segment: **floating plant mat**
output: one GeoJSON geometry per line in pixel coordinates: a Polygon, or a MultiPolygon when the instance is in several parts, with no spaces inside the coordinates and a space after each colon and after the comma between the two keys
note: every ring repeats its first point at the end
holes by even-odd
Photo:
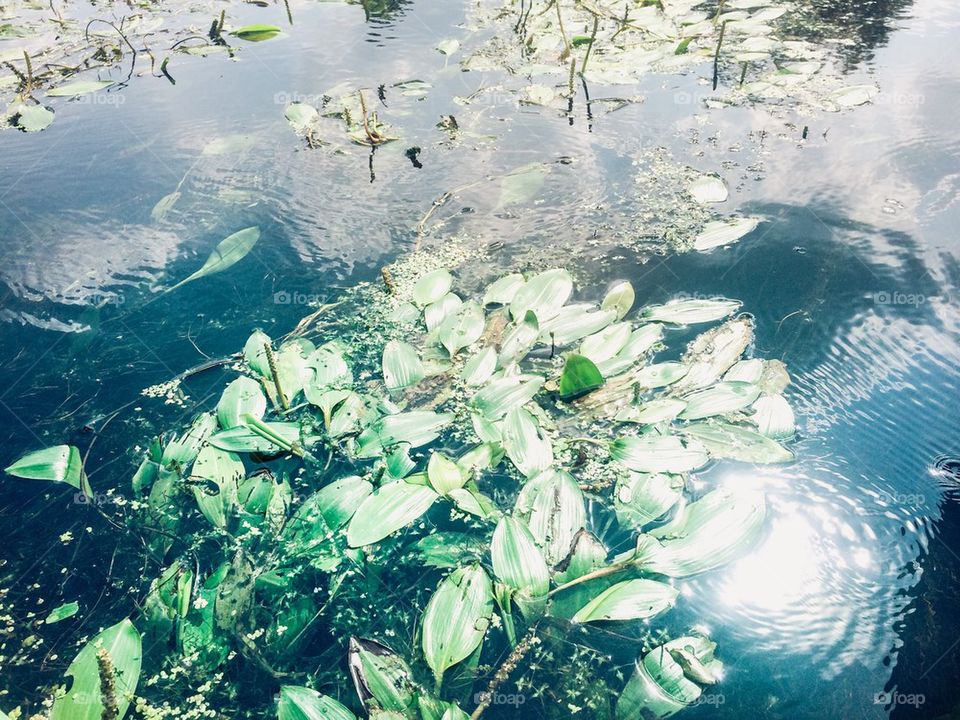
{"type": "Polygon", "coordinates": [[[13,127],[29,133],[44,130],[53,122],[60,104],[55,99],[67,100],[120,91],[133,76],[151,76],[159,81],[173,83],[186,55],[202,56],[221,54],[231,57],[246,44],[273,39],[281,33],[281,27],[261,23],[244,25],[231,18],[229,5],[183,0],[135,8],[124,4],[111,13],[94,6],[76,9],[17,0],[0,7],[0,129],[13,127]]]}
{"type": "Polygon", "coordinates": [[[703,94],[709,107],[749,103],[780,103],[833,111],[869,102],[879,91],[873,84],[851,84],[844,76],[845,65],[836,50],[840,42],[809,42],[797,34],[790,17],[799,4],[766,0],[736,0],[718,3],[695,0],[671,0],[618,3],[601,0],[557,0],[538,2],[519,0],[486,0],[472,5],[471,28],[490,30],[493,34],[460,62],[464,69],[475,71],[504,70],[517,77],[529,78],[530,85],[520,93],[528,104],[558,106],[577,91],[575,76],[579,73],[592,86],[630,86],[652,73],[679,73],[707,69],[713,76],[713,86],[703,94]]]}
{"type": "MultiPolygon", "coordinates": [[[[793,412],[782,394],[790,380],[783,363],[750,357],[754,321],[728,298],[680,300],[638,308],[629,282],[616,283],[596,305],[583,300],[571,274],[562,268],[481,278],[477,254],[451,245],[414,254],[384,270],[382,283],[357,286],[337,306],[320,308],[284,339],[253,331],[219,398],[204,403],[190,421],[154,439],[133,463],[129,503],[116,525],[148,546],[153,573],[141,579],[136,609],[75,649],[70,690],[56,692],[51,718],[76,719],[82,691],[89,708],[121,718],[132,703],[143,713],[173,710],[168,699],[201,693],[212,712],[236,702],[227,676],[262,677],[244,689],[249,707],[287,717],[479,718],[504,694],[534,699],[550,687],[545,717],[568,717],[570,704],[584,708],[585,717],[665,717],[697,701],[722,675],[721,649],[696,630],[668,631],[663,618],[681,599],[674,580],[710,571],[745,553],[763,531],[767,505],[759,491],[706,487],[694,492],[692,477],[716,462],[779,463],[792,461],[793,412]],[[634,666],[625,674],[603,660],[602,640],[609,631],[638,637],[634,666]],[[614,547],[588,503],[603,510],[631,547],[614,547]],[[663,360],[663,351],[686,344],[678,360],[663,360]]],[[[94,494],[77,448],[64,445],[28,454],[6,469],[24,482],[65,482],[82,495],[94,494]]],[[[68,627],[71,613],[62,611],[57,627],[68,627]]]]}

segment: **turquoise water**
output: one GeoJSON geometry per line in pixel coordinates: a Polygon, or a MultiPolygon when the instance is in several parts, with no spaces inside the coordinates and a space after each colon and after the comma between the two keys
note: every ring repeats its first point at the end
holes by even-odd
{"type": "MultiPolygon", "coordinates": [[[[799,420],[798,461],[781,469],[716,467],[704,482],[763,487],[772,510],[764,540],[738,563],[679,584],[684,598],[670,623],[707,625],[728,669],[723,682],[689,717],[845,718],[950,716],[959,707],[955,584],[960,568],[957,459],[960,455],[960,246],[957,241],[960,137],[955,127],[960,76],[953,59],[960,9],[942,0],[914,2],[824,4],[845,38],[850,81],[875,80],[881,91],[873,103],[841,113],[797,112],[772,105],[707,110],[702,103],[710,68],[682,75],[650,75],[637,87],[593,90],[591,108],[578,96],[569,112],[525,106],[494,92],[480,109],[452,101],[502,81],[497,72],[464,72],[432,48],[444,37],[471,41],[461,4],[413,2],[367,17],[360,5],[292,3],[293,26],[281,6],[230,8],[243,21],[281,23],[284,35],[229,57],[177,58],[169,69],[177,84],[143,74],[98,102],[58,102],[56,123],[40,134],[0,133],[0,459],[4,466],[28,449],[67,441],[89,451],[90,478],[98,492],[126,487],[138,458],[131,448],[194,412],[140,396],[140,391],[202,362],[236,352],[254,326],[276,336],[291,329],[314,301],[330,301],[415,246],[420,218],[443,193],[532,162],[551,163],[539,201],[507,212],[496,208],[496,185],[478,183],[440,208],[434,239],[459,233],[479,244],[496,244],[493,263],[576,264],[589,287],[629,278],[642,305],[684,295],[734,297],[757,319],[756,355],[786,361],[795,383],[786,391],[799,420]],[[757,231],[732,247],[705,254],[679,254],[637,241],[645,229],[641,203],[669,181],[646,170],[657,152],[679,165],[723,173],[732,190],[725,206],[765,218],[757,231]],[[399,143],[341,153],[307,150],[282,118],[287,101],[312,98],[341,82],[386,89],[381,115],[403,132],[399,143]],[[243,264],[164,296],[158,290],[193,272],[220,238],[255,223],[264,237],[243,264]],[[181,202],[162,223],[151,222],[151,208],[183,179],[181,202]],[[245,137],[236,153],[198,155],[210,139],[237,134],[245,137]],[[433,84],[425,100],[403,95],[390,86],[414,78],[433,84]],[[452,141],[435,123],[452,112],[470,133],[452,141]],[[598,109],[596,97],[640,97],[612,113],[598,109]],[[404,153],[419,146],[419,169],[404,153]]],[[[4,648],[0,706],[38,702],[35,687],[58,679],[78,637],[131,611],[142,556],[71,495],[6,478],[0,508],[4,605],[22,623],[4,648]],[[30,628],[26,617],[41,596],[47,608],[79,596],[91,610],[72,627],[30,628]],[[39,651],[22,647],[32,633],[45,640],[39,651]]],[[[214,403],[226,377],[214,370],[187,382],[191,402],[214,403]]],[[[609,651],[628,664],[630,641],[611,638],[609,651]]],[[[538,717],[533,702],[517,717],[538,717]]]]}

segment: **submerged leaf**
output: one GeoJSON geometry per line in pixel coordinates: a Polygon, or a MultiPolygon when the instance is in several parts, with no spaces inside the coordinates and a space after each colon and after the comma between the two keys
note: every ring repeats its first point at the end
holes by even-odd
{"type": "Polygon", "coordinates": [[[747,428],[723,422],[692,423],[683,428],[683,432],[703,445],[713,457],[731,459],[751,463],[772,464],[790,462],[793,458],[793,453],[774,440],[747,428]]]}
{"type": "Polygon", "coordinates": [[[500,187],[500,193],[497,205],[497,210],[514,205],[528,203],[537,197],[549,172],[549,167],[542,163],[533,163],[518,168],[503,176],[500,187]]]}
{"type": "Polygon", "coordinates": [[[413,682],[411,670],[404,660],[387,646],[372,640],[352,637],[349,645],[348,666],[358,695],[372,718],[415,718],[418,690],[413,682]]]}
{"type": "Polygon", "coordinates": [[[694,240],[693,249],[700,251],[704,251],[736,242],[754,230],[759,223],[759,218],[736,218],[729,220],[711,221],[705,224],[703,228],[694,240]]]}
{"type": "Polygon", "coordinates": [[[111,86],[116,83],[113,81],[78,81],[55,87],[47,91],[45,95],[53,97],[70,97],[92,93],[111,86]]]}
{"type": "Polygon", "coordinates": [[[200,278],[223,271],[233,266],[247,255],[260,238],[260,231],[258,227],[249,227],[231,235],[220,242],[201,268],[183,280],[171,287],[169,291],[175,290],[185,284],[200,278]]]}
{"type": "Polygon", "coordinates": [[[47,616],[44,621],[45,624],[51,624],[56,623],[74,616],[79,610],[79,606],[78,602],[75,601],[63,604],[53,609],[47,616]]]}
{"type": "Polygon", "coordinates": [[[285,117],[293,129],[298,133],[307,131],[320,117],[318,110],[311,105],[299,102],[294,102],[287,106],[284,113],[285,117]]]}

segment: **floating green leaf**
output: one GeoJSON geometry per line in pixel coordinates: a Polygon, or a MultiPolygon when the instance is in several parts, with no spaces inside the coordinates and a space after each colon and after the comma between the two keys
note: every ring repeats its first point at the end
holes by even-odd
{"type": "Polygon", "coordinates": [[[55,118],[54,111],[43,106],[37,105],[28,106],[22,105],[16,110],[16,123],[19,128],[26,132],[36,132],[44,130],[51,125],[55,118]]]}
{"type": "Polygon", "coordinates": [[[681,499],[684,487],[684,476],[661,473],[656,474],[631,472],[626,478],[618,480],[614,493],[614,509],[621,524],[631,528],[638,529],[660,518],[681,499]]]}
{"type": "Polygon", "coordinates": [[[307,131],[320,117],[318,110],[311,105],[299,102],[295,102],[290,104],[285,108],[284,115],[288,122],[295,131],[299,133],[307,131]]]}
{"type": "Polygon", "coordinates": [[[528,477],[536,474],[552,465],[554,459],[550,440],[545,435],[532,415],[521,407],[517,407],[508,412],[502,424],[502,443],[507,455],[522,474],[528,477]]]}
{"type": "Polygon", "coordinates": [[[499,419],[512,409],[523,405],[530,400],[538,392],[544,381],[542,377],[534,375],[515,375],[501,378],[493,381],[479,391],[471,401],[473,406],[482,413],[485,418],[492,421],[499,419]]]}
{"type": "Polygon", "coordinates": [[[686,401],[674,398],[660,398],[650,401],[640,406],[631,406],[618,414],[616,419],[621,422],[631,422],[641,424],[654,424],[672,421],[681,413],[686,406],[686,401]]]}
{"type": "Polygon", "coordinates": [[[68,445],[60,445],[28,453],[3,470],[8,474],[19,478],[44,480],[56,482],[63,482],[90,495],[89,489],[80,454],[76,447],[68,445]]]}
{"type": "Polygon", "coordinates": [[[385,645],[372,640],[353,637],[350,641],[348,660],[349,669],[359,696],[372,717],[395,718],[415,718],[418,690],[413,682],[410,668],[402,658],[385,645]]]}
{"type": "Polygon", "coordinates": [[[793,411],[788,402],[780,395],[760,397],[753,405],[754,414],[751,418],[757,426],[759,432],[763,435],[776,440],[790,439],[795,433],[795,420],[793,411]]]}
{"type": "Polygon", "coordinates": [[[183,280],[171,287],[170,291],[177,289],[185,284],[209,275],[221,272],[233,266],[247,255],[260,238],[260,231],[258,227],[250,227],[233,234],[222,240],[201,268],[183,280]]]}
{"type": "Polygon", "coordinates": [[[735,412],[748,406],[756,400],[760,393],[759,387],[751,383],[732,381],[730,382],[721,382],[707,388],[685,395],[683,399],[687,404],[686,408],[680,413],[680,419],[695,420],[735,412]]]}
{"type": "Polygon", "coordinates": [[[615,285],[608,291],[603,300],[601,306],[601,310],[615,312],[615,320],[620,320],[625,317],[632,307],[635,301],[635,292],[631,283],[626,280],[615,285]]]}
{"type": "Polygon", "coordinates": [[[549,173],[549,167],[542,163],[533,163],[518,168],[502,177],[499,197],[496,208],[500,209],[514,205],[529,203],[539,195],[546,177],[549,173]]]}
{"type": "Polygon", "coordinates": [[[428,331],[436,330],[446,319],[458,311],[463,304],[462,298],[453,293],[448,293],[439,299],[431,303],[424,308],[424,321],[428,331]]]}
{"type": "Polygon", "coordinates": [[[533,311],[539,322],[544,323],[557,315],[572,293],[573,287],[572,277],[565,269],[552,269],[541,273],[529,279],[516,293],[510,305],[511,316],[516,320],[523,318],[528,311],[533,311]]]}
{"type": "Polygon", "coordinates": [[[457,569],[443,580],[428,602],[422,619],[422,647],[426,661],[434,673],[438,687],[446,670],[470,656],[482,642],[493,612],[493,598],[491,582],[485,571],[477,564],[469,567],[457,569]]]}
{"type": "Polygon", "coordinates": [[[191,481],[206,481],[194,485],[193,493],[199,508],[208,521],[216,527],[222,528],[226,527],[226,517],[234,511],[237,503],[238,485],[244,474],[244,466],[238,457],[231,453],[208,444],[201,449],[193,466],[191,474],[191,481]]]}
{"type": "Polygon", "coordinates": [[[585,356],[575,354],[571,354],[566,359],[559,383],[559,393],[562,400],[569,401],[582,396],[602,386],[605,380],[594,362],[585,356]]]}
{"type": "Polygon", "coordinates": [[[637,374],[637,382],[642,388],[654,389],[673,384],[688,374],[690,368],[683,363],[675,362],[664,362],[650,365],[641,369],[637,374]]]}
{"type": "Polygon", "coordinates": [[[180,191],[175,191],[166,195],[157,202],[151,211],[151,219],[155,222],[161,222],[174,206],[181,196],[180,191]]]}
{"type": "Polygon", "coordinates": [[[517,519],[505,515],[499,522],[494,532],[490,550],[493,569],[498,580],[515,591],[514,599],[524,616],[530,619],[542,614],[550,582],[548,566],[529,529],[517,519]]]}
{"type": "Polygon", "coordinates": [[[646,436],[642,437],[628,436],[617,439],[611,445],[611,457],[635,472],[662,473],[681,473],[694,470],[706,464],[709,458],[703,446],[695,440],[685,444],[679,437],[671,435],[664,436],[646,436]]]}
{"type": "Polygon", "coordinates": [[[281,28],[277,26],[265,24],[251,24],[239,28],[231,32],[230,34],[243,40],[254,42],[258,42],[270,39],[282,32],[281,28]]]}
{"type": "Polygon", "coordinates": [[[225,390],[217,406],[217,416],[220,427],[226,430],[243,424],[243,415],[249,414],[261,420],[266,410],[266,399],[258,382],[244,376],[232,381],[225,390]]]}
{"type": "Polygon", "coordinates": [[[595,363],[599,363],[610,359],[618,355],[631,339],[633,332],[632,326],[628,323],[620,322],[609,325],[601,331],[584,339],[579,348],[579,354],[585,356],[595,363]]]}
{"type": "Polygon", "coordinates": [[[643,312],[643,317],[647,320],[681,325],[711,322],[727,317],[739,309],[740,303],[736,301],[724,300],[694,300],[672,301],[663,305],[648,306],[643,312]]]}
{"type": "Polygon", "coordinates": [[[718,175],[708,174],[699,177],[688,185],[687,190],[696,202],[703,204],[724,202],[727,198],[729,193],[725,182],[718,175]]]}
{"type": "Polygon", "coordinates": [[[751,463],[772,464],[790,462],[793,458],[793,453],[772,439],[750,429],[729,423],[711,422],[709,423],[694,423],[682,428],[685,434],[703,445],[713,457],[731,459],[751,463]]]}
{"type": "Polygon", "coordinates": [[[539,338],[540,342],[548,345],[565,346],[600,331],[616,318],[616,312],[612,310],[600,310],[589,304],[566,305],[552,318],[540,324],[541,333],[539,338]]]}
{"type": "Polygon", "coordinates": [[[357,510],[350,523],[347,535],[348,544],[352,547],[358,547],[375,543],[414,521],[426,512],[439,497],[435,490],[428,486],[412,484],[401,480],[388,483],[366,498],[357,510]]]}
{"type": "Polygon", "coordinates": [[[462,488],[469,478],[459,465],[438,452],[433,452],[428,462],[427,475],[430,486],[440,495],[445,495],[456,489],[462,488]]]}
{"type": "Polygon", "coordinates": [[[467,302],[454,314],[447,316],[437,329],[438,338],[451,357],[455,356],[460,349],[467,347],[477,341],[483,333],[485,319],[483,311],[477,303],[467,302]]]}
{"type": "Polygon", "coordinates": [[[280,689],[278,705],[278,720],[356,720],[356,716],[343,705],[333,698],[319,693],[309,688],[300,686],[283,685],[280,689]]]}
{"type": "Polygon", "coordinates": [[[605,590],[588,603],[573,616],[572,621],[579,623],[602,621],[648,619],[672,607],[676,600],[679,591],[667,584],[647,579],[634,579],[617,583],[605,590]]]}
{"type": "Polygon", "coordinates": [[[114,85],[115,81],[78,81],[56,87],[47,91],[45,95],[53,97],[70,97],[92,93],[114,85]]]}
{"type": "Polygon", "coordinates": [[[466,362],[462,371],[461,376],[464,381],[468,386],[475,387],[482,385],[488,381],[496,369],[497,363],[497,352],[491,347],[486,347],[474,355],[471,359],[466,362]]]}
{"type": "Polygon", "coordinates": [[[528,311],[520,322],[515,323],[505,336],[502,342],[498,362],[501,367],[506,367],[512,363],[521,361],[536,343],[540,334],[539,322],[533,311],[528,311]]]}
{"type": "Polygon", "coordinates": [[[484,306],[493,304],[508,305],[512,302],[516,294],[525,283],[524,277],[518,273],[513,273],[500,278],[488,286],[484,294],[482,302],[484,306]]]}
{"type": "Polygon", "coordinates": [[[414,302],[421,307],[429,305],[439,300],[449,293],[453,282],[453,277],[447,269],[438,269],[427,274],[420,278],[414,286],[412,297],[414,302]]]}
{"type": "Polygon", "coordinates": [[[425,376],[423,366],[415,348],[407,343],[401,341],[393,340],[384,345],[382,364],[384,380],[387,389],[392,391],[402,389],[419,383],[425,376]]]}
{"type": "Polygon", "coordinates": [[[731,219],[707,222],[694,240],[693,249],[700,251],[704,251],[736,242],[754,230],[761,221],[757,218],[735,218],[731,219]]]}
{"type": "Polygon", "coordinates": [[[522,489],[516,503],[515,515],[526,523],[533,537],[542,549],[545,560],[552,566],[561,562],[570,552],[574,539],[587,522],[583,495],[575,478],[563,470],[547,469],[529,480],[522,489]]]}

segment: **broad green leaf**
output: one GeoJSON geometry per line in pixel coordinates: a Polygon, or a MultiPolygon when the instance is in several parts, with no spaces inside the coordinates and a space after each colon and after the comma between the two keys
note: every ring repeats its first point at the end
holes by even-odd
{"type": "Polygon", "coordinates": [[[529,351],[536,343],[540,334],[539,322],[533,311],[528,311],[522,320],[514,324],[505,335],[501,345],[498,363],[501,367],[506,367],[514,362],[518,362],[524,358],[529,351]]]}
{"type": "Polygon", "coordinates": [[[764,366],[764,361],[759,359],[737,361],[726,373],[723,377],[724,381],[732,382],[736,381],[754,383],[759,383],[763,374],[764,366]]]}
{"type": "Polygon", "coordinates": [[[550,578],[547,564],[532,535],[526,525],[512,517],[504,516],[499,522],[494,532],[490,550],[493,569],[498,580],[515,591],[513,597],[523,615],[528,619],[532,619],[542,614],[545,607],[546,595],[549,589],[550,578]]]}
{"type": "Polygon", "coordinates": [[[672,301],[663,305],[648,306],[642,313],[645,320],[682,325],[711,322],[725,318],[738,310],[741,304],[737,301],[723,300],[693,300],[672,301]]]}
{"type": "Polygon", "coordinates": [[[550,440],[543,433],[534,417],[526,410],[521,407],[516,407],[507,414],[501,426],[503,448],[510,459],[523,475],[530,477],[551,466],[554,459],[550,440]]]}
{"type": "Polygon", "coordinates": [[[508,412],[514,408],[524,405],[534,397],[544,382],[542,377],[534,375],[516,375],[501,378],[493,381],[480,390],[472,399],[471,404],[487,419],[493,421],[500,419],[508,412]]]}
{"type": "Polygon", "coordinates": [[[710,387],[687,394],[682,398],[688,404],[679,417],[685,420],[696,420],[719,415],[723,415],[738,411],[752,404],[759,397],[760,389],[756,384],[733,381],[731,382],[720,382],[710,387]]]}
{"type": "Polygon", "coordinates": [[[637,373],[637,381],[640,386],[647,389],[654,389],[673,384],[688,374],[689,370],[688,366],[679,362],[664,362],[653,364],[643,368],[637,373]]]}
{"type": "Polygon", "coordinates": [[[414,347],[402,341],[392,340],[384,346],[382,362],[384,381],[387,389],[392,391],[402,389],[419,383],[425,376],[423,365],[414,347]]]}
{"type": "Polygon", "coordinates": [[[424,321],[428,331],[433,331],[440,327],[447,318],[454,314],[462,307],[463,303],[462,299],[454,293],[448,293],[436,301],[428,305],[424,309],[424,321]]]}
{"type": "Polygon", "coordinates": [[[684,505],[671,521],[648,531],[648,535],[658,539],[661,547],[653,549],[647,562],[641,562],[640,567],[674,577],[683,577],[715,569],[738,557],[756,541],[762,531],[765,514],[765,503],[763,493],[754,491],[717,489],[708,493],[697,501],[684,505]]]}
{"type": "Polygon", "coordinates": [[[231,382],[224,391],[217,406],[217,416],[219,424],[222,429],[228,429],[244,424],[242,419],[245,414],[249,414],[261,420],[266,410],[266,399],[259,383],[248,377],[243,376],[231,382]]]}
{"type": "Polygon", "coordinates": [[[454,568],[465,563],[477,562],[484,558],[488,550],[488,542],[470,533],[451,531],[441,531],[426,536],[416,543],[416,548],[426,565],[439,568],[454,568]]]}
{"type": "Polygon", "coordinates": [[[460,42],[455,39],[447,39],[438,43],[436,49],[442,54],[448,56],[453,54],[459,50],[460,46],[460,42]]]}
{"type": "Polygon", "coordinates": [[[759,218],[735,218],[731,219],[707,222],[694,240],[693,248],[698,251],[704,251],[736,242],[754,230],[759,224],[759,218]]]}
{"type": "Polygon", "coordinates": [[[272,347],[272,341],[270,337],[260,330],[255,330],[249,337],[244,346],[243,351],[244,359],[250,367],[253,370],[262,377],[269,379],[272,378],[267,357],[266,346],[272,347]]]}
{"type": "Polygon", "coordinates": [[[321,387],[338,387],[351,384],[353,380],[352,374],[341,350],[332,342],[319,347],[307,356],[306,365],[313,370],[313,375],[307,383],[317,389],[321,387]]]}
{"type": "Polygon", "coordinates": [[[92,93],[114,85],[115,81],[78,81],[71,83],[65,84],[46,91],[46,96],[57,97],[70,97],[92,93]]]}
{"type": "Polygon", "coordinates": [[[63,482],[88,494],[88,486],[79,451],[76,447],[69,445],[60,445],[28,453],[3,470],[8,474],[20,478],[63,482]]]}
{"type": "Polygon", "coordinates": [[[199,508],[208,521],[216,527],[225,528],[227,516],[234,512],[236,508],[239,482],[244,476],[244,465],[236,455],[207,444],[201,449],[193,466],[190,478],[193,483],[193,493],[199,508]]]}
{"type": "Polygon", "coordinates": [[[585,356],[595,363],[599,363],[613,358],[623,350],[631,338],[633,332],[632,327],[629,323],[619,322],[608,326],[603,330],[584,339],[579,348],[579,354],[585,356]]]}
{"type": "Polygon", "coordinates": [[[750,317],[742,317],[729,321],[697,336],[689,345],[683,359],[689,370],[677,387],[675,392],[685,392],[706,387],[714,383],[738,362],[743,352],[750,344],[753,338],[753,323],[750,317]]]}
{"type": "Polygon", "coordinates": [[[468,302],[463,304],[457,312],[448,316],[437,328],[437,334],[440,342],[448,352],[451,357],[455,356],[460,349],[470,346],[480,338],[484,329],[485,320],[483,310],[476,302],[468,302]]]}
{"type": "Polygon", "coordinates": [[[617,583],[606,589],[583,607],[572,618],[573,622],[580,623],[614,620],[631,620],[651,618],[672,607],[676,600],[679,591],[667,584],[647,579],[634,579],[617,583]]]}
{"type": "Polygon", "coordinates": [[[424,307],[438,301],[449,293],[453,282],[453,277],[447,269],[439,269],[425,275],[418,280],[414,286],[412,298],[417,305],[424,307]]]}
{"type": "Polygon", "coordinates": [[[258,227],[250,227],[230,235],[220,242],[201,268],[183,280],[175,284],[169,291],[174,290],[190,282],[206,276],[224,271],[243,259],[251,250],[260,238],[260,231],[258,227]]]}
{"type": "Polygon", "coordinates": [[[230,32],[230,34],[243,40],[254,42],[258,42],[271,39],[283,31],[279,26],[264,24],[252,24],[244,26],[230,32]]]}
{"type": "Polygon", "coordinates": [[[496,369],[497,363],[497,354],[493,347],[485,347],[467,361],[462,371],[461,376],[465,383],[471,387],[476,387],[482,385],[488,381],[496,369]]]}
{"type": "Polygon", "coordinates": [[[468,479],[467,475],[458,464],[438,452],[433,452],[428,462],[427,475],[430,486],[440,495],[445,495],[456,489],[462,488],[468,479]]]}
{"type": "Polygon", "coordinates": [[[301,439],[301,424],[294,422],[266,422],[261,424],[270,432],[265,434],[257,432],[248,424],[217,432],[209,437],[209,444],[224,451],[239,453],[276,453],[282,450],[290,450],[291,446],[309,442],[310,438],[301,439]]]}
{"type": "Polygon", "coordinates": [[[290,104],[285,108],[284,115],[291,127],[298,133],[306,132],[320,117],[318,110],[314,107],[306,103],[299,102],[295,102],[290,104]]]}
{"type": "Polygon", "coordinates": [[[74,616],[79,610],[79,606],[78,602],[75,601],[63,604],[53,609],[47,616],[44,621],[45,624],[53,624],[74,616]]]}
{"type": "Polygon", "coordinates": [[[715,203],[720,203],[727,200],[729,192],[726,183],[719,176],[711,174],[707,174],[699,177],[692,182],[687,186],[687,190],[694,200],[700,204],[715,203]]]}
{"type": "Polygon", "coordinates": [[[605,380],[594,362],[583,355],[571,354],[566,359],[559,383],[559,393],[562,400],[569,401],[580,397],[602,386],[605,380]]]}
{"type": "MultiPolygon", "coordinates": [[[[581,529],[575,537],[569,554],[558,567],[554,579],[556,585],[562,585],[607,565],[608,550],[597,537],[585,529],[581,529]]],[[[551,599],[549,610],[551,616],[569,619],[590,600],[615,582],[609,577],[599,577],[570,587],[551,599]]]]}
{"type": "Polygon", "coordinates": [[[635,301],[635,292],[631,283],[626,280],[615,285],[608,291],[601,304],[601,310],[606,311],[613,311],[615,314],[615,319],[619,321],[624,318],[631,309],[635,301]]]}
{"type": "Polygon", "coordinates": [[[351,519],[364,500],[373,493],[373,487],[370,482],[357,476],[347,476],[331,483],[320,489],[315,495],[317,509],[322,516],[326,524],[332,529],[338,529],[351,519]]]}
{"type": "MultiPolygon", "coordinates": [[[[636,664],[635,671],[617,700],[616,711],[616,720],[635,720],[640,717],[665,718],[674,714],[695,703],[703,693],[701,687],[685,676],[683,667],[676,661],[667,646],[679,641],[684,642],[689,638],[679,638],[670,643],[655,648],[636,664]]],[[[711,649],[708,661],[705,656],[701,662],[712,668],[719,661],[713,661],[711,649]]]]}
{"type": "MultiPolygon", "coordinates": [[[[518,168],[503,176],[500,186],[500,192],[496,210],[515,205],[529,203],[539,195],[546,177],[549,173],[549,167],[542,163],[532,163],[518,168]]],[[[522,314],[514,316],[520,317],[522,314]]]]}
{"type": "Polygon", "coordinates": [[[565,346],[600,331],[616,319],[616,312],[612,310],[599,310],[588,304],[574,304],[562,307],[556,315],[548,320],[540,323],[540,342],[548,345],[565,346]]]}
{"type": "Polygon", "coordinates": [[[571,295],[573,288],[572,278],[566,270],[560,269],[552,269],[541,273],[529,279],[517,292],[510,305],[511,315],[515,321],[524,318],[528,311],[533,311],[539,322],[543,323],[555,317],[571,295]]]}
{"type": "Polygon", "coordinates": [[[614,493],[614,509],[621,524],[629,528],[638,529],[660,518],[679,501],[683,494],[684,480],[682,476],[663,473],[655,474],[631,472],[626,478],[618,480],[614,493]]]}
{"type": "Polygon", "coordinates": [[[541,548],[545,559],[550,566],[558,565],[570,553],[574,539],[586,523],[586,513],[583,495],[575,478],[563,470],[547,469],[529,480],[523,487],[516,502],[515,516],[525,522],[535,540],[541,548]]]}
{"type": "Polygon", "coordinates": [[[449,425],[454,419],[452,414],[446,413],[440,414],[430,411],[412,411],[383,417],[376,425],[383,446],[390,446],[400,443],[406,443],[415,448],[429,443],[437,438],[441,430],[449,425]]]}
{"type": "Polygon", "coordinates": [[[620,422],[629,422],[641,424],[655,424],[663,422],[669,422],[676,418],[686,407],[686,401],[674,398],[659,398],[650,401],[640,406],[631,406],[620,412],[616,419],[620,422]]]}
{"type": "Polygon", "coordinates": [[[457,460],[457,464],[466,472],[472,474],[478,474],[486,470],[495,468],[501,463],[505,453],[503,448],[497,443],[485,442],[472,448],[463,453],[457,460]]]}
{"type": "Polygon", "coordinates": [[[482,642],[492,616],[494,603],[491,582],[485,571],[478,564],[469,567],[457,569],[443,580],[428,602],[422,620],[422,647],[426,661],[434,673],[438,687],[446,670],[470,656],[482,642]]]}
{"type": "Polygon", "coordinates": [[[439,496],[431,487],[423,485],[414,485],[402,480],[388,483],[380,488],[364,500],[351,520],[347,535],[348,544],[353,548],[375,543],[416,520],[428,510],[439,496]]]}
{"type": "Polygon", "coordinates": [[[683,432],[689,437],[702,444],[712,457],[730,459],[750,463],[770,464],[790,462],[794,457],[792,452],[773,440],[757,432],[741,426],[718,422],[694,423],[684,427],[683,432]]]}
{"type": "Polygon", "coordinates": [[[386,646],[375,641],[353,637],[350,641],[348,655],[348,666],[358,694],[371,717],[393,720],[403,718],[416,718],[417,696],[420,692],[413,682],[410,668],[402,658],[386,646]]]}
{"type": "Polygon", "coordinates": [[[709,457],[703,446],[695,440],[685,443],[677,436],[626,436],[615,440],[610,447],[611,457],[633,471],[652,473],[684,473],[701,467],[707,463],[709,457]]]}
{"type": "Polygon", "coordinates": [[[484,306],[493,304],[506,305],[510,304],[518,291],[524,285],[525,281],[522,275],[518,273],[513,273],[500,278],[487,287],[482,300],[484,306]]]}
{"type": "Polygon", "coordinates": [[[102,695],[99,652],[104,651],[112,669],[117,720],[123,718],[134,696],[139,679],[141,667],[141,638],[137,630],[129,620],[124,620],[99,633],[87,643],[66,670],[66,675],[72,678],[69,692],[55,700],[50,716],[52,720],[101,720],[107,712],[102,695]]]}
{"type": "Polygon", "coordinates": [[[16,118],[17,126],[26,132],[36,132],[44,130],[51,125],[55,118],[54,110],[38,105],[34,105],[28,106],[22,105],[17,109],[16,118]]]}
{"type": "Polygon", "coordinates": [[[793,411],[788,402],[780,395],[760,397],[752,406],[754,412],[752,419],[757,426],[758,430],[762,435],[776,440],[789,439],[795,434],[795,420],[793,411]]]}
{"type": "Polygon", "coordinates": [[[597,363],[598,368],[605,378],[611,378],[628,370],[632,367],[652,348],[659,342],[662,336],[663,326],[656,323],[649,323],[639,327],[632,332],[629,339],[623,347],[615,356],[597,363]]]}
{"type": "Polygon", "coordinates": [[[356,720],[356,716],[337,700],[306,687],[299,686],[283,685],[280,690],[278,705],[278,720],[356,720]]]}

